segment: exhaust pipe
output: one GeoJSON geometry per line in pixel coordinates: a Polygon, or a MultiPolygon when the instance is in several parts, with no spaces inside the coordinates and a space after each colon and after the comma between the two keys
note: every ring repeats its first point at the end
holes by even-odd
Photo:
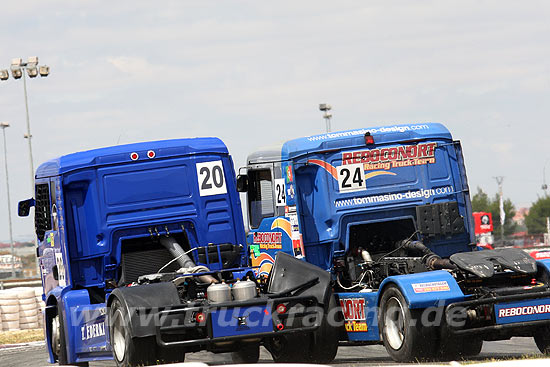
{"type": "MultiPolygon", "coordinates": [[[[165,247],[176,260],[183,269],[188,269],[188,273],[192,273],[196,270],[204,270],[209,271],[209,269],[203,266],[200,266],[201,269],[194,269],[198,267],[189,256],[185,252],[176,240],[171,236],[161,236],[160,241],[161,245],[165,247]]],[[[216,283],[219,281],[211,275],[202,275],[198,277],[202,282],[207,283],[216,283]]]]}

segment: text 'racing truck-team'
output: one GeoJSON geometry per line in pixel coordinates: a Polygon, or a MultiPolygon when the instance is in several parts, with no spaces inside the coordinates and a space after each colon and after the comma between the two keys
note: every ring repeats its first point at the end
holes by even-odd
{"type": "MultiPolygon", "coordinates": [[[[344,324],[331,340],[325,339],[326,352],[334,356],[338,344],[354,345],[382,343],[395,361],[409,361],[427,358],[450,358],[479,354],[484,340],[501,340],[516,336],[533,336],[541,352],[550,353],[550,260],[536,261],[519,249],[475,250],[471,204],[461,146],[443,125],[427,123],[368,128],[324,134],[291,140],[280,146],[255,152],[248,157],[246,173],[237,177],[238,190],[247,194],[250,231],[247,238],[252,265],[259,268],[260,277],[272,274],[277,255],[283,252],[317,266],[330,273],[334,283],[334,290],[345,319],[344,324]]],[[[298,340],[296,335],[287,335],[287,345],[302,345],[315,339],[298,340]]],[[[300,347],[285,350],[290,360],[300,360],[300,347]]]]}
{"type": "Polygon", "coordinates": [[[35,198],[19,202],[19,215],[28,215],[31,206],[35,206],[35,226],[38,243],[37,249],[46,304],[44,325],[50,363],[86,365],[89,361],[113,358],[118,366],[146,365],[184,360],[185,353],[194,351],[233,352],[234,362],[257,362],[260,344],[267,346],[276,361],[285,361],[286,335],[296,334],[315,338],[320,342],[302,350],[303,356],[311,361],[325,362],[329,359],[322,347],[329,331],[325,314],[331,295],[331,280],[328,272],[283,253],[277,257],[270,279],[260,279],[249,263],[240,202],[232,160],[225,145],[217,138],[194,138],[121,145],[66,155],[40,165],[35,175],[35,198]]]}

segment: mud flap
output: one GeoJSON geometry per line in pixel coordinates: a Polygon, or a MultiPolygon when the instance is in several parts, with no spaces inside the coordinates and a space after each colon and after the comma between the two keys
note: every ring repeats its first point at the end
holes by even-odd
{"type": "Polygon", "coordinates": [[[303,261],[283,252],[278,252],[270,276],[268,288],[268,292],[277,294],[282,293],[291,293],[297,296],[312,296],[316,298],[318,303],[326,306],[329,302],[329,297],[331,294],[331,278],[330,273],[312,264],[303,261]]]}

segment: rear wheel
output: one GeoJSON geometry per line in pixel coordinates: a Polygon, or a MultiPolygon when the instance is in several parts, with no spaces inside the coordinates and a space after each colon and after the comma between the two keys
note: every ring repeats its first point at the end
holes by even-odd
{"type": "Polygon", "coordinates": [[[386,349],[391,358],[399,362],[407,362],[431,358],[435,351],[435,339],[433,331],[430,328],[421,326],[421,310],[413,310],[409,309],[405,299],[401,292],[396,286],[390,285],[384,292],[381,298],[380,306],[379,323],[383,342],[386,349]]]}
{"type": "Polygon", "coordinates": [[[550,355],[550,327],[546,326],[547,327],[540,328],[535,332],[534,338],[535,342],[541,353],[545,354],[550,355]]]}
{"type": "Polygon", "coordinates": [[[109,310],[110,328],[110,341],[113,354],[116,365],[122,367],[130,366],[149,365],[156,363],[156,341],[154,337],[145,337],[139,338],[132,335],[129,318],[125,308],[119,300],[115,298],[111,305],[109,310]]]}
{"type": "Polygon", "coordinates": [[[232,352],[232,359],[233,363],[238,364],[257,363],[259,359],[260,352],[259,348],[259,344],[244,344],[240,346],[239,350],[232,352]]]}
{"type": "Polygon", "coordinates": [[[340,329],[343,325],[343,316],[335,298],[334,295],[331,295],[327,311],[322,317],[322,321],[319,329],[311,333],[311,337],[309,353],[309,362],[326,364],[332,362],[335,358],[337,354],[339,341],[340,329]]]}
{"type": "Polygon", "coordinates": [[[293,334],[284,335],[276,337],[269,340],[266,346],[271,355],[275,363],[291,363],[306,362],[308,357],[308,351],[310,343],[309,338],[293,334]]]}

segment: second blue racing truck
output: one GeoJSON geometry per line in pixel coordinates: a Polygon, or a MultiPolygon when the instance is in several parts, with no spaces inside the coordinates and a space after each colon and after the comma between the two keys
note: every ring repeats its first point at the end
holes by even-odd
{"type": "MultiPolygon", "coordinates": [[[[397,361],[454,358],[479,354],[484,340],[501,340],[516,336],[533,336],[540,351],[550,353],[550,260],[536,261],[519,249],[475,250],[471,203],[461,145],[442,124],[426,123],[367,128],[312,136],[288,141],[280,146],[257,151],[249,155],[245,174],[239,175],[237,182],[239,191],[247,193],[249,232],[247,239],[252,266],[258,267],[260,276],[272,276],[278,270],[273,267],[282,252],[317,266],[331,274],[336,301],[330,302],[329,313],[340,306],[344,317],[344,326],[332,328],[331,338],[324,338],[325,359],[334,358],[339,344],[356,345],[383,343],[390,356],[397,361]]],[[[302,351],[319,343],[312,333],[310,339],[288,334],[282,338],[289,347],[283,352],[289,360],[304,360],[302,351]]]]}
{"type": "Polygon", "coordinates": [[[285,334],[314,335],[320,343],[302,353],[311,361],[328,361],[322,350],[329,328],[323,315],[330,302],[330,276],[326,271],[289,256],[279,256],[270,280],[259,279],[249,264],[241,207],[232,160],[225,145],[218,138],[193,138],[120,145],[66,155],[39,165],[35,178],[35,197],[19,203],[19,215],[28,215],[31,206],[35,206],[35,225],[38,244],[37,255],[39,260],[46,307],[44,316],[45,333],[50,363],[86,365],[90,361],[114,358],[117,366],[133,366],[182,361],[186,353],[202,350],[232,353],[234,362],[254,362],[258,360],[260,344],[267,346],[278,361],[285,360],[285,334]]]}

